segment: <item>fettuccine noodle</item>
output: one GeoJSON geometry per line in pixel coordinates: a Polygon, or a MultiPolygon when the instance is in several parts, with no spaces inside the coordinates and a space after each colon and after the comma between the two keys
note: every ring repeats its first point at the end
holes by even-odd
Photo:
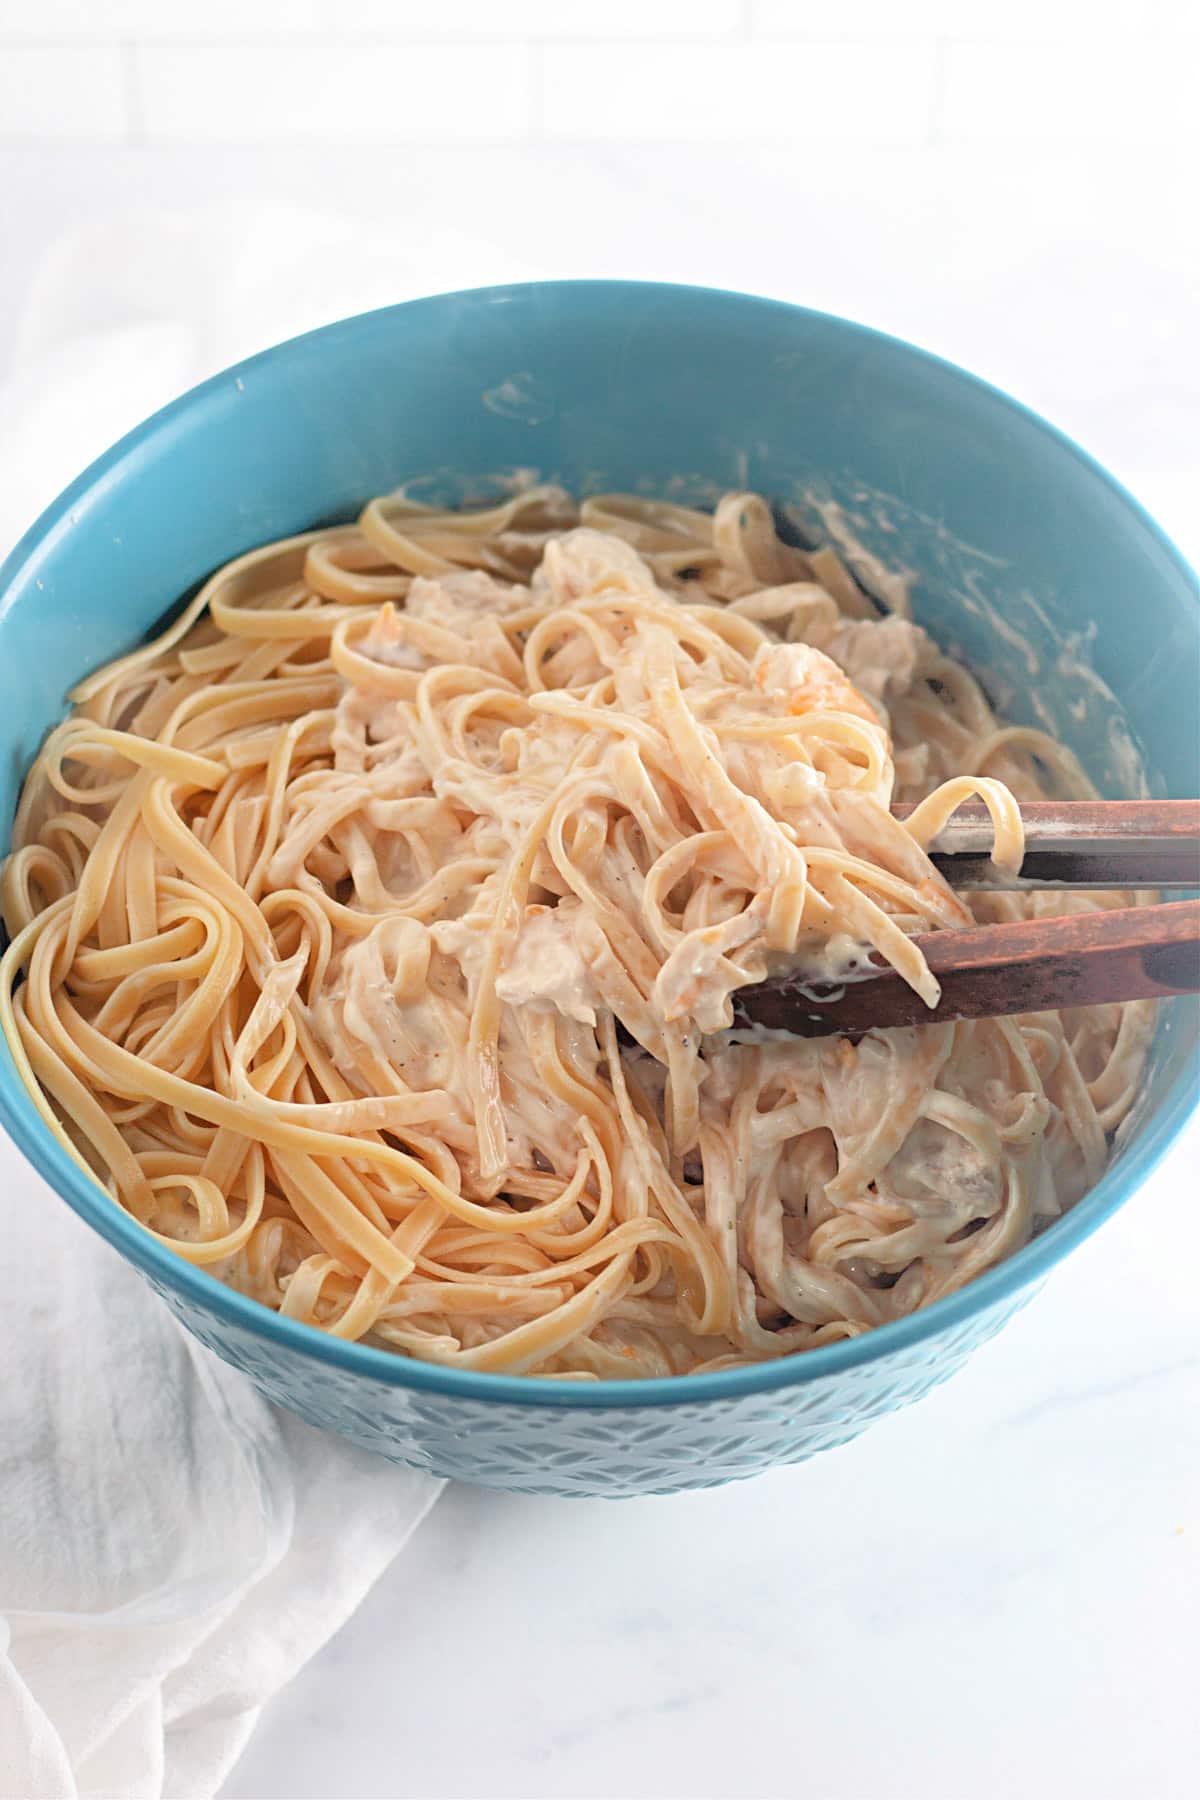
{"type": "Polygon", "coordinates": [[[860,1333],[946,1295],[1017,1248],[1094,1184],[1138,1084],[1154,1012],[1147,1003],[802,1042],[731,1031],[731,995],[786,960],[834,981],[874,948],[932,1005],[939,991],[913,938],[980,919],[1111,903],[1118,897],[978,896],[974,915],[939,877],[925,849],[963,798],[981,797],[994,819],[996,861],[1020,866],[1020,799],[1090,791],[1071,755],[1043,734],[999,722],[975,680],[901,613],[882,616],[835,554],[784,544],[759,496],[731,494],[711,514],[617,495],[576,502],[543,486],[481,513],[436,512],[393,495],[370,503],[357,524],[265,546],[222,569],[161,637],[84,680],[28,775],[1,890],[11,945],[2,963],[0,1022],[48,1127],[121,1206],[177,1253],[284,1315],[458,1368],[586,1377],[653,1375],[755,1362],[860,1333]],[[923,801],[903,825],[888,813],[894,799],[923,801]]]}

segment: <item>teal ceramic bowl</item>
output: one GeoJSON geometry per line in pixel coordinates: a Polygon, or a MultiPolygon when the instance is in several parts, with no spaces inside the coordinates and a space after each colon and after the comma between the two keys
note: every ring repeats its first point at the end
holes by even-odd
{"type": "MultiPolygon", "coordinates": [[[[0,819],[7,834],[22,774],[75,678],[138,641],[176,597],[220,563],[260,542],[353,513],[364,498],[420,476],[446,499],[484,493],[496,473],[524,468],[582,491],[621,487],[702,500],[728,487],[753,487],[792,509],[800,529],[850,533],[867,586],[879,580],[870,558],[915,572],[915,615],[967,659],[1011,716],[1056,730],[1113,796],[1137,792],[1139,763],[1154,793],[1187,795],[1197,783],[1200,614],[1195,577],[1137,504],[1071,443],[998,392],[913,348],[829,316],[725,292],[629,283],[553,283],[444,295],[355,318],[285,344],[209,381],[141,426],[83,474],[32,528],[0,571],[0,819]]],[[[0,1115],[20,1147],[62,1197],[145,1276],[188,1328],[278,1403],[389,1458],[467,1481],[538,1493],[628,1495],[720,1483],[839,1444],[948,1377],[1021,1306],[1051,1269],[1133,1194],[1183,1123],[1194,1089],[1195,1007],[1179,1001],[1164,1008],[1143,1104],[1106,1177],[1067,1218],[960,1294],[860,1338],[768,1365],[666,1381],[579,1384],[448,1371],[338,1340],[272,1314],[173,1257],[89,1183],[47,1133],[0,1048],[0,1115]]]]}

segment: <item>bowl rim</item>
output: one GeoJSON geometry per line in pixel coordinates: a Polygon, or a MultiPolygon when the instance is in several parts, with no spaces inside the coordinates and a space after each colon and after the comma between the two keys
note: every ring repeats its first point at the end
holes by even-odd
{"type": "MultiPolygon", "coordinates": [[[[1157,1166],[1193,1111],[1200,1061],[1198,1044],[1170,1092],[1097,1183],[1070,1211],[1014,1255],[929,1307],[846,1340],[749,1366],[681,1376],[586,1381],[462,1370],[342,1339],[279,1313],[234,1290],[158,1242],[86,1175],[47,1130],[7,1053],[0,1067],[0,1121],[34,1167],[76,1213],[144,1274],[191,1305],[292,1354],[391,1387],[466,1401],[536,1407],[627,1410],[726,1401],[814,1383],[910,1349],[1001,1306],[1035,1284],[1118,1210],[1157,1166]]],[[[32,523],[0,566],[0,627],[14,583],[30,579],[84,495],[118,478],[122,467],[151,441],[224,395],[230,382],[285,358],[305,346],[447,304],[494,305],[531,295],[649,298],[803,317],[836,326],[867,346],[886,347],[973,388],[996,408],[1046,437],[1101,485],[1192,585],[1200,617],[1200,583],[1183,554],[1129,491],[1072,438],[1002,390],[943,357],[861,322],[787,301],[697,284],[608,279],[534,281],[465,289],[415,298],[336,320],[268,347],[198,383],[133,428],[84,469],[32,523]]]]}

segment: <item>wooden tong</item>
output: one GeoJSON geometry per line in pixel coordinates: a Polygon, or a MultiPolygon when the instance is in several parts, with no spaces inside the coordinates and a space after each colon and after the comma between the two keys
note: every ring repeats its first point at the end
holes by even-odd
{"type": "MultiPolygon", "coordinates": [[[[812,1036],[1023,1013],[1200,991],[1200,899],[931,933],[916,940],[942,989],[939,1004],[930,1010],[876,952],[867,967],[839,986],[816,985],[800,971],[777,975],[733,995],[735,1023],[812,1036]]],[[[1027,850],[1019,877],[1007,876],[990,862],[991,824],[985,807],[961,806],[932,845],[931,858],[951,885],[962,888],[1200,888],[1200,801],[1046,803],[1022,805],[1027,850]]],[[[903,819],[913,808],[897,805],[893,813],[903,819]]]]}
{"type": "MultiPolygon", "coordinates": [[[[1020,809],[1025,831],[1025,855],[1019,878],[1003,873],[991,863],[992,828],[988,809],[981,802],[960,805],[934,842],[930,858],[952,887],[977,890],[1034,887],[1123,889],[1200,888],[1200,800],[1040,803],[1023,804],[1020,809]]],[[[916,810],[913,805],[895,805],[892,816],[902,820],[916,810]]]]}

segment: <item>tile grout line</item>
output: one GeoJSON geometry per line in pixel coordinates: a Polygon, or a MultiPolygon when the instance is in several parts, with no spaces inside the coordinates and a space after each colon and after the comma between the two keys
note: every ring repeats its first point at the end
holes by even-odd
{"type": "Polygon", "coordinates": [[[540,143],[546,140],[545,121],[545,45],[539,40],[532,40],[527,43],[527,118],[526,141],[532,144],[540,143]]]}
{"type": "Polygon", "coordinates": [[[135,147],[144,147],[147,141],[146,123],[138,49],[133,41],[122,40],[119,45],[122,106],[125,124],[125,143],[135,147]]]}
{"type": "MultiPolygon", "coordinates": [[[[0,25],[0,48],[12,52],[24,50],[55,51],[112,49],[126,43],[148,51],[222,52],[266,49],[283,54],[299,49],[340,51],[400,47],[408,49],[434,48],[459,50],[508,48],[517,50],[535,40],[550,48],[597,47],[721,48],[752,34],[748,24],[735,24],[732,29],[716,32],[589,33],[535,38],[493,34],[431,35],[413,36],[383,29],[342,34],[324,27],[309,33],[273,35],[266,32],[192,37],[141,34],[135,39],[116,34],[79,36],[11,34],[0,25]]],[[[769,33],[758,40],[767,43],[863,43],[862,39],[832,31],[811,35],[769,33]]]]}
{"type": "Polygon", "coordinates": [[[928,127],[926,142],[929,147],[937,149],[945,146],[946,95],[948,72],[948,39],[942,34],[938,34],[934,40],[932,50],[932,78],[928,127]]]}

